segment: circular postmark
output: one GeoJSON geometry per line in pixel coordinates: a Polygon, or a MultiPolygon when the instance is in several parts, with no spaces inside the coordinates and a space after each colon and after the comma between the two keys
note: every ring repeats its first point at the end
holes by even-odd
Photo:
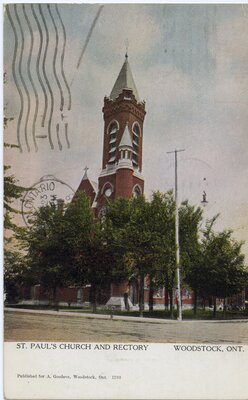
{"type": "Polygon", "coordinates": [[[26,225],[30,225],[30,219],[33,213],[41,207],[46,206],[50,204],[56,204],[57,202],[62,200],[66,203],[71,201],[75,193],[73,189],[69,185],[62,181],[56,178],[52,174],[44,176],[29,189],[25,194],[22,200],[22,213],[23,219],[26,225]]]}

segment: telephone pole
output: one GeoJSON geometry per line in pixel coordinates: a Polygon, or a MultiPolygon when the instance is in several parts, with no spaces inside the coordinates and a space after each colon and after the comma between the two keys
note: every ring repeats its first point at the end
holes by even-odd
{"type": "Polygon", "coordinates": [[[181,293],[181,288],[180,267],[180,258],[179,237],[179,225],[178,204],[178,189],[177,168],[177,153],[185,151],[186,150],[182,149],[180,150],[176,150],[168,152],[166,153],[169,154],[174,153],[175,155],[175,208],[176,206],[175,215],[175,233],[176,255],[176,260],[177,282],[177,289],[178,309],[178,320],[181,321],[182,319],[182,314],[181,293]]]}

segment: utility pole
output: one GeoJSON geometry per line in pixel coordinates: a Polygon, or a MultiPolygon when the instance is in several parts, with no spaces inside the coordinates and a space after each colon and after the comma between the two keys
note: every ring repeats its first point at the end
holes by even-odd
{"type": "Polygon", "coordinates": [[[186,151],[183,149],[179,150],[175,150],[166,153],[169,154],[174,153],[175,155],[175,208],[176,206],[175,215],[175,233],[176,255],[176,260],[177,282],[177,288],[178,310],[178,320],[181,321],[182,319],[182,314],[181,293],[181,288],[180,267],[180,258],[179,237],[179,225],[178,204],[178,189],[177,168],[177,153],[179,152],[186,151]]]}

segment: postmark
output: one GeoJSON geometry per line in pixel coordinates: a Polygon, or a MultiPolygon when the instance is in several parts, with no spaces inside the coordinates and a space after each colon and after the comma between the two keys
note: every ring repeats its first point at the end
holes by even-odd
{"type": "Polygon", "coordinates": [[[28,190],[25,194],[22,200],[22,213],[23,219],[26,225],[30,225],[30,221],[32,214],[42,206],[46,206],[50,204],[55,204],[59,201],[63,200],[65,203],[69,203],[72,199],[75,193],[71,186],[59,179],[58,179],[52,175],[45,175],[28,190]]]}

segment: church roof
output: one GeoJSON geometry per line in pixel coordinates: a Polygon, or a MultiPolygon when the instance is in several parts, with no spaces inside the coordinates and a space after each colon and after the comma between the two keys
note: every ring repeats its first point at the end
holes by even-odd
{"type": "Polygon", "coordinates": [[[126,53],[125,60],[125,61],[121,69],[117,79],[114,85],[110,95],[110,99],[114,100],[122,93],[123,89],[131,89],[137,101],[139,102],[139,97],[138,93],[132,74],[128,60],[128,57],[126,53]]]}
{"type": "Polygon", "coordinates": [[[83,192],[89,197],[91,201],[91,206],[95,198],[97,191],[97,184],[89,179],[87,173],[88,167],[85,167],[84,170],[85,171],[81,181],[77,189],[74,197],[76,196],[78,192],[83,192]]]}
{"type": "Polygon", "coordinates": [[[130,132],[128,126],[128,122],[127,122],[120,142],[119,147],[125,147],[127,146],[133,148],[132,143],[130,132]]]}

